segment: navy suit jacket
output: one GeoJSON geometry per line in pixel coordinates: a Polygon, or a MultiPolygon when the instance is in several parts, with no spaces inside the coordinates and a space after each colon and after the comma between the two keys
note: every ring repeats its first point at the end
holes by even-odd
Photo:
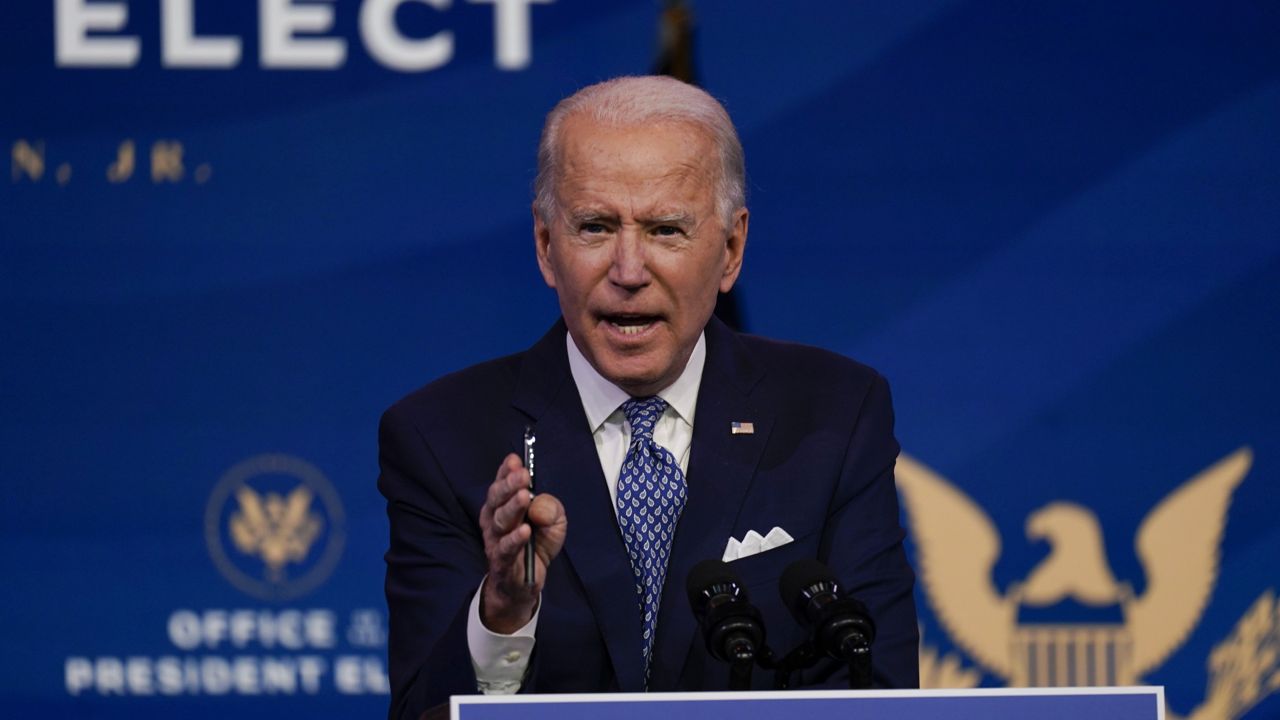
{"type": "MultiPolygon", "coordinates": [[[[549,568],[541,603],[536,643],[523,692],[640,691],[643,687],[640,610],[631,569],[577,389],[569,370],[563,320],[528,351],[453,373],[407,396],[384,413],[380,428],[380,490],[387,499],[391,533],[385,582],[390,615],[389,667],[393,718],[412,718],[451,695],[477,692],[465,634],[469,602],[487,569],[477,517],[502,457],[517,450],[526,424],[537,427],[537,488],[562,500],[568,519],[566,544],[549,568]]],[[[904,554],[893,471],[897,451],[888,385],[875,371],[831,352],[734,333],[713,318],[706,328],[707,358],[699,392],[687,475],[689,496],[675,536],[660,609],[649,690],[727,690],[728,668],[707,655],[686,597],[686,574],[700,560],[721,557],[728,539],[781,526],[795,542],[731,563],[764,616],[770,647],[783,654],[804,638],[779,597],[776,581],[787,564],[806,556],[824,561],[868,608],[878,628],[873,650],[875,684],[887,687],[918,686],[917,630],[912,573],[904,554]],[[733,421],[753,422],[754,434],[730,434],[733,421]]],[[[844,670],[831,661],[801,678],[808,685],[847,687],[844,670]]],[[[756,687],[769,688],[770,673],[756,672],[756,687]]]]}

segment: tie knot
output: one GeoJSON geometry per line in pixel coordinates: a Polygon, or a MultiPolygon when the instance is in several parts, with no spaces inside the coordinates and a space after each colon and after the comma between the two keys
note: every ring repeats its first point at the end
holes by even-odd
{"type": "Polygon", "coordinates": [[[642,398],[632,398],[622,404],[622,409],[631,429],[632,439],[641,438],[651,439],[658,419],[667,407],[666,401],[656,396],[642,398]]]}

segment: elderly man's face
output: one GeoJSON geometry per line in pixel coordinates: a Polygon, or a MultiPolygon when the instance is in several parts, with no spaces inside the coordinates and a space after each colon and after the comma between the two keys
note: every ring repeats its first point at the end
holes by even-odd
{"type": "Polygon", "coordinates": [[[556,290],[570,334],[586,358],[605,377],[634,396],[650,396],[673,382],[681,373],[702,330],[713,311],[718,292],[728,292],[739,274],[747,232],[747,210],[738,209],[727,228],[717,211],[715,189],[719,173],[718,155],[711,139],[697,127],[683,122],[631,127],[610,127],[581,116],[570,116],[563,125],[560,169],[555,190],[557,210],[548,224],[535,214],[535,234],[538,263],[547,284],[556,290]]]}

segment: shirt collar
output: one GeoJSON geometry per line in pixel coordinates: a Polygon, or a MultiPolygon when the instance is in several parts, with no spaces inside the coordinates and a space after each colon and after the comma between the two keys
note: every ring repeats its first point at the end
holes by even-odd
{"type": "MultiPolygon", "coordinates": [[[[570,334],[566,334],[566,342],[571,373],[579,392],[585,413],[593,433],[629,398],[629,394],[599,374],[581,352],[570,334]]],[[[705,364],[706,354],[705,333],[701,333],[682,374],[670,385],[656,393],[692,428],[700,384],[705,364]]]]}

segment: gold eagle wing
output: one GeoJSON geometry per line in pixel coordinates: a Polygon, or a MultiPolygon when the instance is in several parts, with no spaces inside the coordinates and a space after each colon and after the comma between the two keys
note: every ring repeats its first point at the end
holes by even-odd
{"type": "Polygon", "coordinates": [[[261,496],[246,484],[236,491],[236,497],[239,504],[239,511],[230,518],[230,532],[233,542],[240,551],[249,554],[256,552],[263,539],[267,534],[269,524],[261,496]]]}
{"type": "Polygon", "coordinates": [[[303,527],[309,520],[308,516],[313,498],[312,492],[305,486],[299,486],[286,497],[286,509],[282,525],[291,531],[303,527]]]}
{"type": "Polygon", "coordinates": [[[919,462],[904,454],[899,457],[895,473],[899,491],[903,498],[917,550],[917,561],[930,606],[955,642],[996,674],[1008,679],[1013,673],[1010,649],[1016,621],[1016,606],[1012,600],[1001,595],[992,581],[992,570],[1001,553],[1001,541],[997,528],[984,511],[958,488],[919,462]]]}
{"type": "Polygon", "coordinates": [[[1133,676],[1138,679],[1165,660],[1186,638],[1198,621],[1207,604],[1217,578],[1222,535],[1232,494],[1249,470],[1252,460],[1252,452],[1244,446],[1189,480],[1168,496],[1147,515],[1137,532],[1136,549],[1146,576],[1146,591],[1126,606],[1126,626],[1133,640],[1133,676]]]}

